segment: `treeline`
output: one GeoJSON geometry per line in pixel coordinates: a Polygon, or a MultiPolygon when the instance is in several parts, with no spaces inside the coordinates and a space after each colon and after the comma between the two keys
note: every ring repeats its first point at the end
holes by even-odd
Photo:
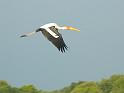
{"type": "Polygon", "coordinates": [[[102,79],[102,80],[98,82],[90,81],[80,81],[76,83],[73,83],[69,86],[63,88],[63,89],[51,91],[46,91],[40,90],[35,87],[32,85],[25,85],[21,87],[14,87],[10,85],[5,81],[4,80],[0,80],[0,93],[124,93],[124,75],[112,75],[111,77],[106,79],[102,79]]]}

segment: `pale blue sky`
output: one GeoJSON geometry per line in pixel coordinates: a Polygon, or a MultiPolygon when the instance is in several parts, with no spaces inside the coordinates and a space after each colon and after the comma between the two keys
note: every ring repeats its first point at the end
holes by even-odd
{"type": "Polygon", "coordinates": [[[17,86],[21,86],[25,84],[33,84],[40,88],[45,90],[62,88],[68,85],[72,82],[83,80],[81,81],[88,80],[100,80],[109,76],[113,74],[124,74],[124,0],[1,0],[0,3],[0,80],[6,80],[13,85],[17,86]],[[39,33],[34,36],[27,38],[19,38],[19,36],[27,32],[31,32],[40,26],[50,22],[55,22],[61,25],[67,25],[75,27],[82,31],[79,33],[71,31],[61,31],[64,39],[69,48],[69,51],[63,54],[56,49],[52,44],[45,39],[43,35],[39,33]]]}

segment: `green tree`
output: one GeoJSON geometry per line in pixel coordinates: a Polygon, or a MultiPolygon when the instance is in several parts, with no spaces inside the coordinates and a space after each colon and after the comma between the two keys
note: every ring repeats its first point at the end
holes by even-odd
{"type": "Polygon", "coordinates": [[[32,85],[27,85],[23,86],[19,89],[20,91],[20,93],[39,93],[39,91],[32,85]]]}
{"type": "Polygon", "coordinates": [[[113,84],[113,87],[111,93],[124,93],[124,77],[120,77],[120,78],[116,80],[113,84]]]}
{"type": "Polygon", "coordinates": [[[101,93],[101,92],[98,86],[95,82],[85,82],[87,83],[83,83],[74,88],[71,93],[101,93]]]}
{"type": "Polygon", "coordinates": [[[11,88],[9,84],[5,81],[4,80],[0,80],[0,93],[11,93],[11,88]]]}
{"type": "Polygon", "coordinates": [[[57,92],[60,93],[69,93],[77,86],[83,83],[86,83],[84,81],[80,81],[76,83],[74,82],[72,82],[70,86],[66,87],[65,87],[57,92]]]}
{"type": "Polygon", "coordinates": [[[110,93],[111,89],[112,91],[113,84],[112,86],[112,81],[107,79],[102,80],[99,84],[99,87],[102,91],[102,93],[110,93]]]}

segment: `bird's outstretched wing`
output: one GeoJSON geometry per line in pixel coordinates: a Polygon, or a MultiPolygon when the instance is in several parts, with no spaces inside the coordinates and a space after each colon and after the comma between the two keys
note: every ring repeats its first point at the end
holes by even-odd
{"type": "Polygon", "coordinates": [[[57,28],[56,31],[54,29],[54,33],[58,35],[60,37],[56,38],[54,37],[44,29],[45,30],[42,30],[43,35],[50,41],[53,42],[51,43],[55,45],[54,46],[58,48],[59,51],[64,52],[66,52],[64,51],[68,49],[66,48],[68,48],[63,39],[61,34],[57,31],[57,28]]]}

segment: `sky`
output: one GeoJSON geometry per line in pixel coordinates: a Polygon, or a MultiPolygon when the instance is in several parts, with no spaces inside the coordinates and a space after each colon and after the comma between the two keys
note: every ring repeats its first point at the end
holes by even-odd
{"type": "Polygon", "coordinates": [[[124,0],[0,0],[0,80],[5,80],[14,86],[20,86],[30,84],[32,84],[41,89],[48,90],[52,90],[62,88],[69,85],[73,82],[82,81],[98,81],[104,78],[106,78],[114,74],[124,74],[124,11],[124,0]],[[33,31],[42,25],[50,22],[54,22],[61,26],[67,25],[72,26],[81,30],[78,34],[78,32],[63,30],[60,31],[63,37],[65,42],[69,48],[66,53],[62,53],[57,50],[40,32],[35,35],[27,38],[20,38],[19,36],[25,33],[33,31]]]}

